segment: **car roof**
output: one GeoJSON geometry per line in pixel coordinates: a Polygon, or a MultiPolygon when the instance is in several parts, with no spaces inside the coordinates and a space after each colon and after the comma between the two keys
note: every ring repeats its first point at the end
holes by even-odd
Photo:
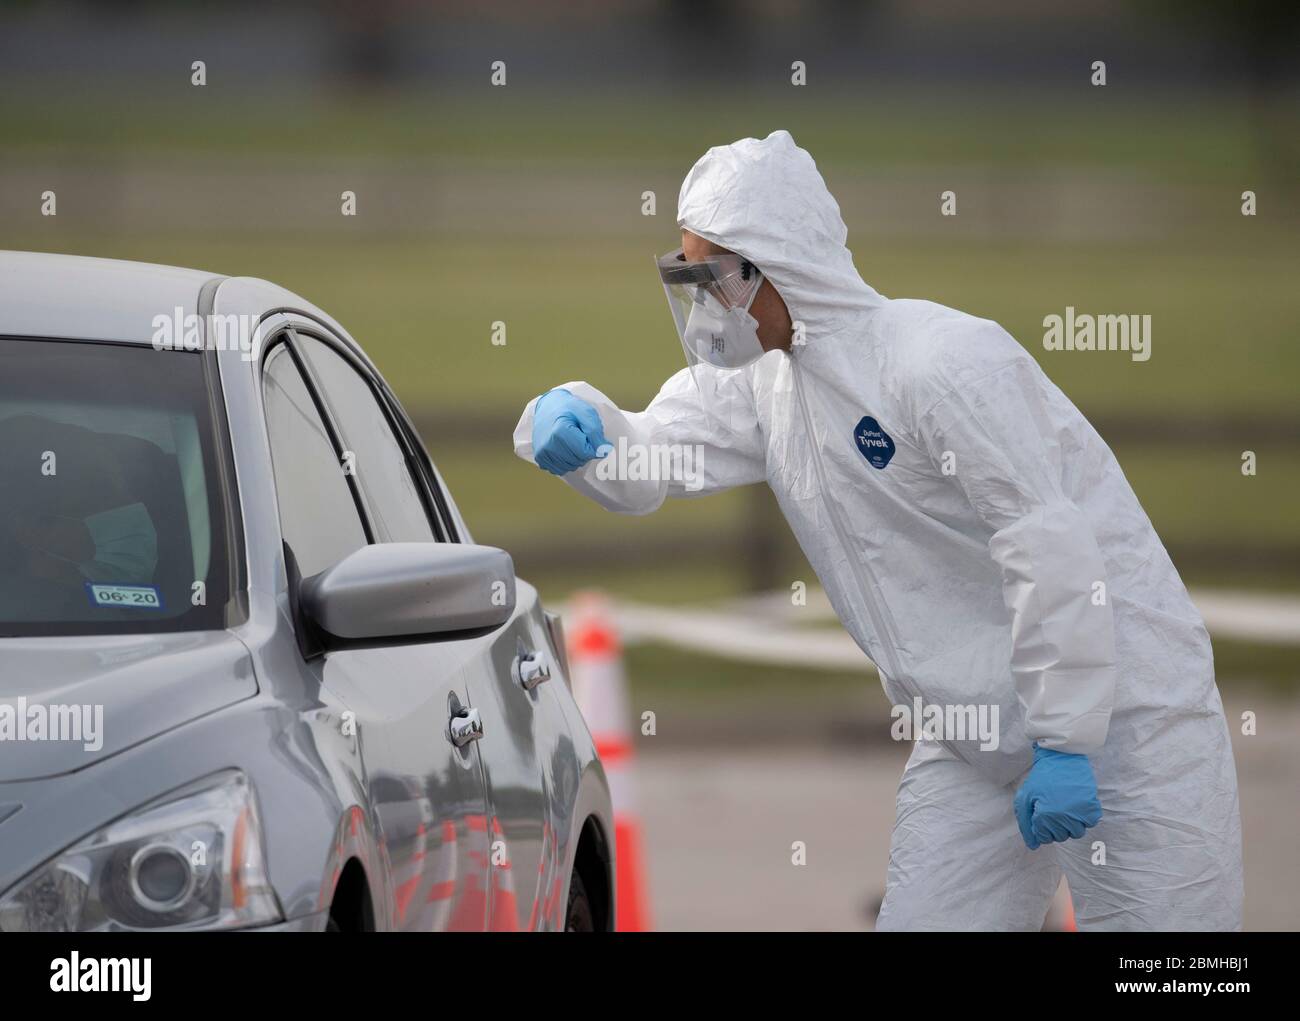
{"type": "Polygon", "coordinates": [[[187,315],[195,313],[202,285],[221,276],[210,272],[133,262],[42,253],[0,251],[0,334],[7,335],[141,342],[149,343],[154,333],[153,319],[159,314],[173,317],[178,306],[187,315]]]}
{"type": "Polygon", "coordinates": [[[261,312],[275,307],[298,308],[336,324],[314,306],[281,287],[246,277],[232,278],[206,271],[139,262],[34,252],[0,251],[0,335],[143,343],[151,343],[156,331],[155,316],[196,315],[203,286],[234,279],[255,286],[238,289],[242,295],[249,296],[262,308],[240,310],[261,312]]]}

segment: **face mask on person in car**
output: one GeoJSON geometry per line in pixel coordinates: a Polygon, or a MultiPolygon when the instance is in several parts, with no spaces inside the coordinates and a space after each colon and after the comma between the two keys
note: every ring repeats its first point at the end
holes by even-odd
{"type": "Polygon", "coordinates": [[[40,543],[32,547],[50,557],[74,565],[88,581],[127,584],[151,584],[157,564],[157,535],[146,507],[140,501],[94,514],[83,519],[66,518],[83,524],[94,545],[94,554],[88,561],[78,561],[40,543]]]}
{"type": "Polygon", "coordinates": [[[140,501],[86,517],[85,524],[95,545],[95,555],[90,563],[79,565],[89,580],[128,583],[150,583],[157,565],[157,535],[146,507],[140,501]]]}

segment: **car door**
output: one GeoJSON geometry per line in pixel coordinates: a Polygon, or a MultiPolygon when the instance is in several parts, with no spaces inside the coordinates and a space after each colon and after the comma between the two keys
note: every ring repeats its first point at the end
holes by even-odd
{"type": "MultiPolygon", "coordinates": [[[[479,715],[484,735],[477,743],[490,808],[482,824],[489,851],[488,927],[495,929],[539,928],[554,924],[555,911],[544,911],[547,891],[554,892],[557,867],[548,813],[547,762],[538,728],[547,717],[549,664],[535,590],[520,582],[515,614],[503,628],[481,638],[451,643],[434,643],[397,650],[414,674],[450,679],[479,715]]],[[[431,473],[423,471],[418,439],[411,434],[386,387],[340,345],[301,329],[294,342],[324,397],[354,471],[363,504],[376,532],[375,541],[422,541],[431,525],[443,539],[454,539],[455,525],[444,511],[448,504],[431,473]]],[[[407,734],[410,756],[423,754],[418,731],[407,734]]]]}
{"type": "Polygon", "coordinates": [[[571,748],[565,747],[567,726],[549,683],[557,669],[551,658],[535,590],[522,580],[518,583],[516,611],[507,633],[492,651],[491,667],[468,676],[467,687],[485,727],[503,739],[482,742],[480,749],[490,805],[492,898],[489,925],[494,930],[562,929],[566,920],[562,894],[566,878],[553,805],[564,798],[555,792],[573,789],[571,784],[557,783],[553,774],[571,759],[571,748]],[[525,689],[521,676],[536,686],[525,689]]]}
{"type": "MultiPolygon", "coordinates": [[[[465,677],[455,664],[475,656],[474,644],[451,640],[434,646],[402,645],[335,650],[319,654],[307,650],[321,684],[351,711],[362,755],[374,826],[388,865],[388,904],[375,906],[380,925],[404,930],[482,930],[488,910],[488,837],[486,791],[480,762],[473,740],[458,746],[450,736],[450,720],[472,714],[465,677]]],[[[328,402],[291,334],[271,349],[263,368],[263,393],[282,530],[291,576],[311,577],[369,542],[439,539],[427,517],[419,524],[423,504],[398,487],[378,514],[361,480],[390,469],[379,437],[360,435],[362,427],[349,414],[332,413],[346,404],[346,395],[332,393],[328,402]]]]}

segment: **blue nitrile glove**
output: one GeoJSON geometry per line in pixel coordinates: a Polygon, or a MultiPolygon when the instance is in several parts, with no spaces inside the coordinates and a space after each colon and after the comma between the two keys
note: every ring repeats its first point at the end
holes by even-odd
{"type": "Polygon", "coordinates": [[[1086,828],[1096,825],[1103,816],[1094,775],[1087,756],[1041,748],[1034,744],[1034,765],[1014,798],[1014,809],[1021,834],[1029,849],[1034,850],[1043,844],[1082,837],[1086,828]]]}
{"type": "Polygon", "coordinates": [[[534,459],[538,466],[555,475],[564,475],[579,468],[599,455],[600,448],[609,446],[598,413],[592,405],[560,388],[545,393],[537,402],[534,409],[533,438],[534,459]]]}

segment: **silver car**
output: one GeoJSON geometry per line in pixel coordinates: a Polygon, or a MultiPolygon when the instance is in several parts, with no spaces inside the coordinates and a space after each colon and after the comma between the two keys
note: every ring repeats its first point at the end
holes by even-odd
{"type": "Polygon", "coordinates": [[[608,783],[568,684],[560,627],[502,550],[477,545],[399,402],[358,345],[323,311],[269,282],[145,264],[23,253],[0,253],[0,931],[283,927],[298,930],[613,930],[614,835],[608,783]]]}

